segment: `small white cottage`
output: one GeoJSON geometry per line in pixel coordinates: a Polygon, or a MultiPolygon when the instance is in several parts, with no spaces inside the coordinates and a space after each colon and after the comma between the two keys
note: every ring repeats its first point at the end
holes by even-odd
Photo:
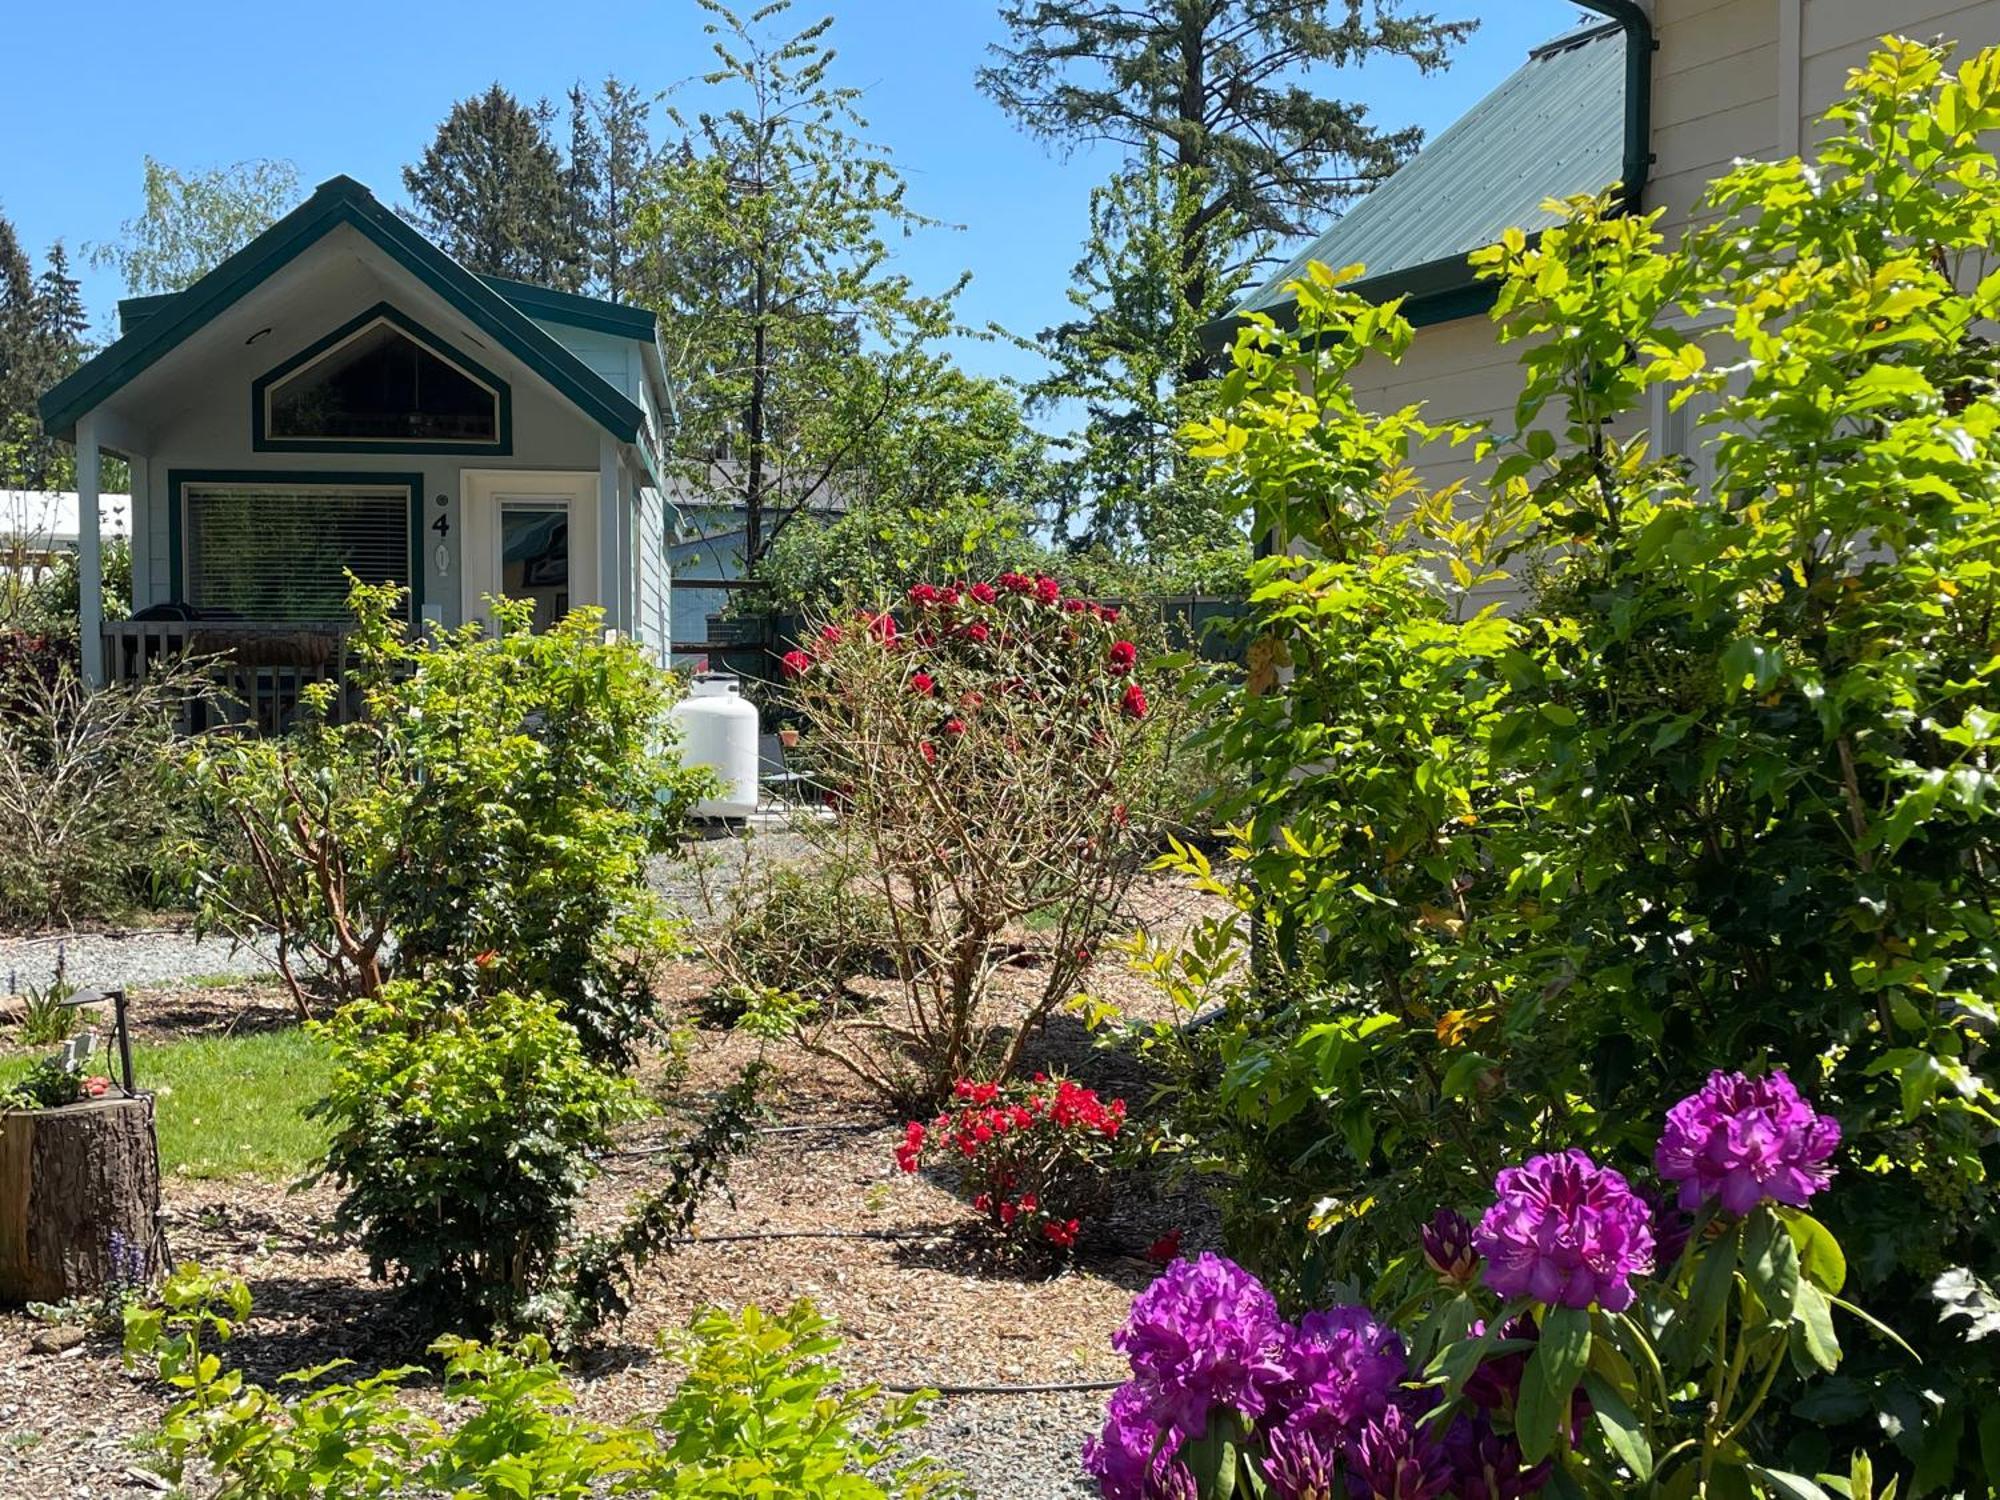
{"type": "Polygon", "coordinates": [[[137,672],[197,622],[205,649],[240,638],[239,660],[256,661],[255,641],[282,642],[275,659],[338,662],[347,572],[406,587],[413,623],[479,619],[488,594],[534,599],[541,622],[581,605],[601,605],[607,626],[640,640],[664,662],[669,642],[668,519],[660,468],[668,385],[651,312],[469,272],[351,179],[340,176],[185,291],[120,303],[121,337],[41,398],[44,428],[76,443],[84,672],[95,684],[137,672]],[[120,455],[131,467],[134,620],[105,624],[96,587],[101,454],[120,455]]]}

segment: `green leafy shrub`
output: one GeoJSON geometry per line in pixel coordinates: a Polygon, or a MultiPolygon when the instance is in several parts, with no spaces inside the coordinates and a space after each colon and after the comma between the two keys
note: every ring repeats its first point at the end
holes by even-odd
{"type": "Polygon", "coordinates": [[[1580,199],[1532,246],[1517,232],[1478,259],[1497,287],[1501,336],[1523,347],[1524,390],[1511,427],[1477,439],[1490,468],[1482,501],[1421,489],[1410,464],[1419,447],[1472,434],[1358,408],[1347,379],[1362,358],[1397,358],[1412,335],[1394,307],[1369,307],[1320,266],[1299,290],[1299,334],[1254,325],[1239,341],[1226,411],[1194,438],[1254,520],[1300,545],[1251,569],[1256,623],[1267,662],[1212,735],[1212,750],[1244,779],[1229,870],[1187,853],[1180,865],[1240,908],[1252,954],[1242,970],[1230,923],[1148,961],[1205,1027],[1148,1032],[1171,1072],[1194,1163],[1216,1172],[1232,1247],[1294,1301],[1379,1273],[1436,1203],[1461,1202],[1530,1142],[1582,1147],[1615,1159],[1643,1149],[1651,1109],[1717,1068],[1756,1058],[1808,1082],[1867,1164],[1826,1196],[1825,1220],[1851,1252],[1855,1293],[1917,1345],[1925,1363],[1871,1343],[1809,1392],[1783,1369],[1772,1374],[1779,1462],[1805,1473],[1887,1431],[1918,1492],[1989,1473],[2000,1422],[1975,1404],[1997,1373],[1992,1353],[1941,1317],[1936,1278],[2000,1256],[1992,1182],[2000,1089],[1991,1047],[2000,946],[1989,879],[2000,853],[1993,625],[2000,557],[2000,400],[1982,327],[2000,308],[2000,279],[1977,274],[1999,220],[2000,53],[1945,71],[1942,51],[1896,41],[1858,72],[1812,163],[1743,164],[1710,188],[1704,227],[1666,251],[1650,218],[1580,199]],[[1713,485],[1642,433],[1655,390],[1700,415],[1713,485]],[[1527,592],[1517,616],[1481,603],[1509,584],[1527,592]]]}
{"type": "MultiPolygon", "coordinates": [[[[187,752],[188,773],[214,823],[231,830],[223,858],[190,847],[187,862],[204,919],[229,931],[276,928],[284,971],[303,1012],[309,998],[291,955],[304,952],[345,997],[375,997],[392,974],[555,996],[595,1056],[625,1060],[654,1017],[644,966],[670,939],[661,908],[645,885],[645,861],[675,838],[707,778],[677,764],[668,714],[679,688],[631,642],[605,642],[597,614],[578,610],[543,634],[530,631],[531,610],[516,601],[495,603],[497,634],[471,626],[412,643],[396,616],[398,591],[355,584],[351,597],[357,625],[351,644],[363,712],[344,724],[315,713],[291,736],[256,741],[210,735],[187,752]]],[[[332,688],[315,686],[322,711],[332,688]]]]}
{"type": "Polygon", "coordinates": [[[327,1095],[311,1112],[334,1132],[321,1173],[345,1189],[337,1222],[358,1232],[374,1273],[406,1279],[446,1319],[474,1314],[502,1324],[522,1316],[532,1299],[550,1290],[581,1191],[593,1173],[589,1153],[607,1148],[613,1124],[641,1113],[634,1087],[595,1065],[553,1001],[504,992],[467,1001],[440,985],[393,982],[378,997],[350,1002],[322,1030],[336,1060],[327,1095]]]}
{"type": "Polygon", "coordinates": [[[276,1393],[223,1362],[223,1350],[252,1309],[246,1285],[182,1265],[168,1280],[158,1306],[133,1307],[126,1314],[126,1361],[148,1363],[177,1396],[152,1440],[167,1479],[178,1486],[196,1460],[215,1479],[215,1500],[347,1500],[394,1495],[581,1497],[614,1494],[666,1497],[823,1496],[851,1500],[921,1500],[960,1493],[949,1475],[905,1448],[905,1436],[924,1422],[921,1396],[883,1403],[872,1388],[848,1389],[829,1359],[840,1347],[830,1325],[803,1301],[782,1315],[705,1313],[670,1348],[689,1368],[680,1389],[664,1409],[636,1423],[592,1422],[576,1414],[576,1396],[540,1338],[501,1347],[449,1336],[431,1346],[443,1363],[446,1421],[420,1414],[400,1395],[413,1367],[330,1381],[327,1367],[284,1377],[289,1389],[276,1393]]]}

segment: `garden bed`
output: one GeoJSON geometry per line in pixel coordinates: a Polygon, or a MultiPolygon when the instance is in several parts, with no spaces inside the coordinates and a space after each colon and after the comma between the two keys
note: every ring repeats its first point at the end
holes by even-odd
{"type": "MultiPolygon", "coordinates": [[[[778,1070],[769,1117],[752,1150],[734,1164],[731,1201],[711,1200],[699,1218],[699,1240],[644,1275],[633,1316],[582,1351],[577,1360],[579,1398],[589,1414],[620,1419],[664,1405],[678,1371],[655,1351],[655,1338],[708,1304],[782,1306],[806,1295],[839,1322],[847,1342],[838,1360],[851,1378],[893,1385],[1062,1385],[1119,1380],[1125,1367],[1108,1340],[1153,1270],[1141,1252],[1165,1228],[1185,1226],[1190,1247],[1215,1238],[1200,1204],[1166,1195],[1144,1174],[1126,1174],[1094,1240],[1073,1267],[1054,1275],[999,1265],[986,1252],[976,1216],[939,1181],[897,1173],[892,1153],[902,1131],[836,1066],[782,1045],[766,1052],[778,1070]]],[[[258,1379],[343,1356],[373,1367],[410,1356],[394,1294],[367,1279],[364,1257],[327,1227],[337,1195],[325,1186],[294,1192],[270,1169],[220,1182],[177,1175],[168,1167],[165,1196],[173,1254],[246,1279],[257,1306],[235,1349],[258,1379]]],[[[14,1312],[0,1318],[0,1492],[26,1500],[119,1492],[144,1483],[145,1456],[131,1444],[166,1405],[158,1385],[124,1373],[114,1340],[97,1338],[55,1355],[30,1352],[43,1323],[14,1312]]],[[[966,1474],[987,1500],[1089,1494],[1075,1462],[1079,1444],[1102,1422],[1103,1390],[948,1396],[938,1403],[920,1444],[966,1474]]],[[[627,1130],[586,1208],[590,1228],[612,1220],[629,1198],[662,1180],[666,1162],[647,1148],[674,1136],[672,1114],[627,1130]]],[[[1094,1049],[1078,1021],[1059,1015],[1039,1042],[1033,1066],[1063,1069],[1142,1104],[1147,1084],[1133,1058],[1094,1049]]],[[[683,1095],[693,1102],[728,1081],[759,1045],[742,1034],[699,1030],[683,1095]]],[[[188,1036],[214,1038],[232,1002],[260,1019],[269,1004],[262,991],[194,988],[175,1002],[188,1036]]],[[[1186,919],[1186,893],[1150,882],[1136,893],[1134,920],[1157,930],[1186,919]]],[[[1114,957],[1096,965],[1091,990],[1135,1007],[1159,1003],[1114,957]]],[[[699,964],[681,963],[661,977],[678,1010],[692,1019],[710,977],[699,964]]]]}

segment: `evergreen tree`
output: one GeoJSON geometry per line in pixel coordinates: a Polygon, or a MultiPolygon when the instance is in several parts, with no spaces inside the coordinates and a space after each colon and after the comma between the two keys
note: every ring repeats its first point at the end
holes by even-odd
{"type": "Polygon", "coordinates": [[[577,249],[579,284],[573,290],[596,290],[596,270],[602,255],[605,232],[603,217],[604,144],[595,124],[592,102],[580,82],[573,84],[567,94],[569,106],[569,145],[561,179],[569,242],[577,249]]]}
{"type": "Polygon", "coordinates": [[[731,102],[671,119],[686,139],[654,167],[637,219],[651,301],[680,349],[673,364],[685,377],[678,464],[689,485],[743,511],[746,561],[753,565],[792,518],[842,492],[876,431],[925,402],[947,370],[934,345],[955,329],[951,308],[964,279],[940,295],[922,294],[908,277],[889,270],[888,238],[932,223],[905,206],[905,183],[882,149],[861,138],[856,90],[829,82],[834,53],[824,42],[830,18],[785,37],[768,30],[790,0],[765,5],[746,22],[715,0],[702,0],[719,64],[701,82],[731,102]]]}
{"type": "Polygon", "coordinates": [[[11,225],[0,217],[0,489],[59,490],[74,488],[74,460],[68,446],[42,432],[38,408],[39,395],[72,372],[90,352],[78,282],[70,273],[67,250],[59,241],[51,248],[45,268],[38,278],[11,225]]]}
{"type": "Polygon", "coordinates": [[[412,203],[408,214],[441,248],[474,272],[524,280],[565,290],[580,290],[589,271],[566,186],[566,166],[551,138],[553,110],[546,100],[530,109],[496,82],[483,94],[456,102],[417,164],[403,168],[403,183],[412,203]]]}
{"type": "Polygon", "coordinates": [[[1080,403],[1084,426],[1063,444],[1069,452],[1050,518],[1052,533],[1074,545],[1139,546],[1153,559],[1227,542],[1231,526],[1189,464],[1177,436],[1182,426],[1209,411],[1211,383],[1187,376],[1201,365],[1200,327],[1225,312],[1246,273],[1226,267],[1226,249],[1243,238],[1232,213],[1202,216],[1210,197],[1204,173],[1165,165],[1159,146],[1148,144],[1137,164],[1091,195],[1089,237],[1068,295],[1077,315],[1040,336],[1052,369],[1028,389],[1031,408],[1050,413],[1080,403]]]}
{"type": "Polygon", "coordinates": [[[1439,22],[1432,13],[1403,14],[1400,0],[1007,0],[1000,13],[1010,40],[978,74],[978,85],[1030,132],[1063,147],[1110,141],[1136,154],[1153,144],[1176,171],[1201,174],[1205,196],[1182,221],[1183,290],[1191,306],[1208,302],[1216,270],[1235,266],[1268,237],[1317,231],[1342,206],[1391,172],[1421,141],[1416,127],[1382,129],[1369,122],[1366,107],[1327,95],[1312,70],[1356,66],[1377,57],[1404,57],[1426,74],[1445,66],[1451,48],[1471,33],[1476,22],[1439,22]],[[1219,267],[1203,261],[1213,222],[1232,214],[1246,239],[1225,248],[1219,267]]]}
{"type": "Polygon", "coordinates": [[[252,160],[213,170],[183,173],[148,156],[144,159],[143,212],[124,222],[118,242],[87,246],[92,265],[116,267],[127,290],[136,293],[169,293],[189,286],[295,206],[301,197],[296,166],[283,160],[252,160]]]}
{"type": "Polygon", "coordinates": [[[598,241],[594,270],[599,291],[611,300],[633,300],[638,289],[634,284],[635,253],[632,240],[637,203],[656,155],[650,132],[650,103],[640,90],[607,77],[593,107],[600,162],[596,219],[598,241]]]}

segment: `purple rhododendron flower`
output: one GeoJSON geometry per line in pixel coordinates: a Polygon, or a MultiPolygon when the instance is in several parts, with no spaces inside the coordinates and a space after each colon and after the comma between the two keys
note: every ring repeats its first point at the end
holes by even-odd
{"type": "Polygon", "coordinates": [[[1422,1426],[1422,1413],[1413,1403],[1398,1401],[1364,1425],[1349,1449],[1349,1470],[1353,1494],[1381,1500],[1434,1500],[1451,1492],[1454,1475],[1442,1445],[1422,1426]]]}
{"type": "Polygon", "coordinates": [[[1651,1214],[1618,1171],[1599,1166],[1581,1149],[1533,1157],[1521,1166],[1503,1169],[1496,1180],[1497,1199],[1475,1230],[1474,1245],[1487,1259],[1486,1282],[1503,1296],[1526,1296],[1544,1303],[1584,1309],[1594,1303],[1612,1312],[1625,1310],[1634,1298],[1629,1278],[1653,1268],[1651,1214]]]}
{"type": "Polygon", "coordinates": [[[1680,1205],[1690,1210],[1715,1197],[1729,1213],[1745,1214],[1765,1199],[1798,1207],[1830,1183],[1832,1168],[1826,1164],[1840,1142],[1840,1128],[1834,1117],[1816,1114],[1781,1069],[1760,1080],[1738,1073],[1713,1072],[1702,1089],[1673,1106],[1655,1153],[1661,1177],[1680,1184],[1680,1205]]]}
{"type": "MultiPolygon", "coordinates": [[[[1511,1413],[1517,1401],[1530,1350],[1525,1348],[1504,1351],[1490,1355],[1479,1364],[1463,1385],[1463,1394],[1477,1406],[1485,1410],[1511,1413]]],[[[1530,1316],[1518,1315],[1499,1328],[1498,1337],[1504,1340],[1538,1342],[1540,1331],[1530,1316]]],[[[1475,1321],[1469,1331],[1476,1337],[1485,1331],[1484,1321],[1475,1321]]]]}
{"type": "Polygon", "coordinates": [[[1451,1285],[1469,1286],[1476,1280],[1480,1260],[1472,1245],[1473,1225],[1461,1215],[1450,1209],[1440,1209],[1421,1232],[1421,1242],[1426,1261],[1442,1280],[1451,1285]]]}
{"type": "Polygon", "coordinates": [[[1384,1411],[1407,1373],[1407,1351],[1401,1336],[1365,1306],[1350,1305],[1304,1315],[1288,1340],[1287,1353],[1290,1375],[1277,1404],[1322,1434],[1345,1434],[1384,1411]]]}
{"type": "Polygon", "coordinates": [[[1497,1432],[1483,1417],[1459,1416],[1446,1434],[1443,1447],[1453,1475],[1451,1494],[1458,1500],[1519,1500],[1538,1494],[1550,1478],[1552,1464],[1548,1461],[1526,1468],[1518,1442],[1511,1436],[1497,1432]]]}
{"type": "Polygon", "coordinates": [[[1168,1430],[1163,1442],[1161,1426],[1151,1417],[1146,1392],[1134,1380],[1117,1389],[1108,1405],[1106,1423],[1099,1437],[1085,1442],[1082,1458],[1085,1471],[1097,1479],[1104,1500],[1150,1500],[1169,1492],[1186,1470],[1176,1459],[1184,1435],[1177,1430],[1168,1430]]]}
{"type": "Polygon", "coordinates": [[[1267,1455],[1262,1464],[1276,1500],[1330,1500],[1340,1468],[1341,1441],[1338,1435],[1315,1431],[1310,1424],[1289,1420],[1268,1432],[1265,1442],[1267,1455]]]}
{"type": "Polygon", "coordinates": [[[1212,1411],[1228,1409],[1252,1419],[1265,1415],[1272,1393],[1287,1383],[1292,1373],[1287,1357],[1289,1330],[1279,1316],[1274,1299],[1255,1277],[1227,1259],[1205,1252],[1196,1259],[1179,1259],[1135,1300],[1126,1326],[1113,1336],[1113,1345],[1126,1355],[1155,1424],[1195,1436],[1206,1431],[1212,1411]]]}

